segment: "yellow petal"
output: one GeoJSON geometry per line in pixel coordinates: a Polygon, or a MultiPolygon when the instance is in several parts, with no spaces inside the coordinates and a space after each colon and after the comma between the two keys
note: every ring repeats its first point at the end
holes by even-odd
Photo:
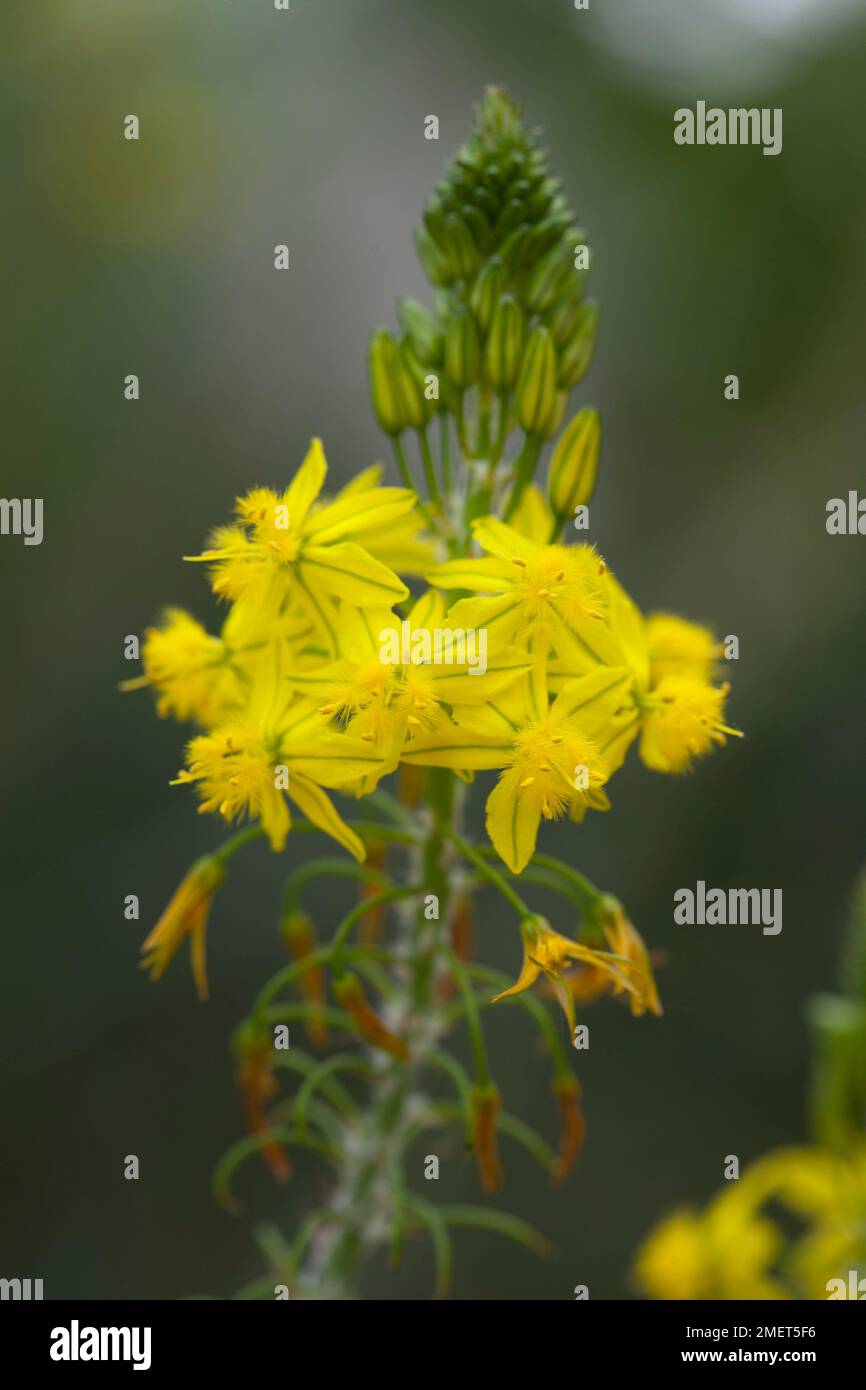
{"type": "Polygon", "coordinates": [[[342,845],[360,862],[366,858],[366,851],[363,843],[352,829],[343,821],[327,794],[300,774],[293,773],[290,779],[289,794],[302,813],[319,828],[342,845]]]}
{"type": "Polygon", "coordinates": [[[288,509],[289,526],[294,530],[300,528],[318,494],[323,486],[327,471],[327,464],[320,438],[313,438],[305,458],[285,493],[285,503],[288,509]]]}
{"type": "Polygon", "coordinates": [[[473,732],[447,726],[428,735],[422,735],[408,743],[401,752],[401,760],[410,764],[445,767],[462,770],[488,770],[502,767],[507,762],[509,750],[509,740],[498,738],[487,739],[473,732]]]}
{"type": "Polygon", "coordinates": [[[445,562],[432,568],[427,574],[428,582],[440,589],[453,591],[462,590],[501,593],[511,589],[515,577],[514,568],[509,562],[490,557],[478,559],[467,558],[445,562]]]}
{"type": "Polygon", "coordinates": [[[305,529],[308,536],[317,545],[330,544],[347,536],[371,529],[383,527],[411,511],[415,504],[415,495],[406,488],[392,487],[379,487],[366,490],[325,505],[310,518],[305,529]]]}
{"type": "Polygon", "coordinates": [[[311,737],[308,744],[293,747],[288,755],[290,770],[290,793],[296,772],[322,786],[335,788],[342,787],[356,779],[368,777],[381,767],[382,775],[387,770],[381,758],[371,749],[371,745],[350,735],[323,730],[311,737]]]}
{"type": "Polygon", "coordinates": [[[384,472],[384,465],[380,463],[371,465],[355,476],[337,492],[335,500],[341,500],[345,498],[367,490],[378,485],[384,472]]]}
{"type": "Polygon", "coordinates": [[[529,671],[532,659],[515,647],[507,647],[498,656],[488,660],[487,669],[483,674],[471,674],[468,666],[457,668],[440,667],[434,669],[431,678],[432,688],[436,698],[452,705],[476,704],[485,702],[510,686],[529,671]]]}
{"type": "Polygon", "coordinates": [[[648,688],[650,676],[650,655],[647,625],[642,613],[615,577],[609,571],[606,576],[606,585],[609,597],[609,621],[612,634],[620,646],[624,659],[634,672],[638,687],[642,692],[648,688]]]}
{"type": "Polygon", "coordinates": [[[540,812],[532,803],[529,797],[522,795],[518,789],[513,789],[508,777],[501,779],[488,797],[487,804],[486,826],[489,838],[502,859],[514,873],[520,873],[529,861],[535,850],[540,819],[540,812]]]}
{"type": "Polygon", "coordinates": [[[298,567],[306,583],[358,606],[381,606],[403,601],[410,592],[396,574],[371,556],[357,544],[347,542],[336,545],[305,547],[298,567]]]}
{"type": "Polygon", "coordinates": [[[291,823],[290,813],[282,792],[272,786],[267,786],[263,792],[260,819],[272,849],[276,852],[281,852],[284,847],[291,823]]]}
{"type": "Polygon", "coordinates": [[[451,628],[461,627],[465,630],[486,628],[488,646],[503,647],[511,642],[515,632],[521,622],[521,605],[518,599],[510,592],[499,595],[458,600],[449,610],[446,619],[451,628]]]}
{"type": "Polygon", "coordinates": [[[484,550],[506,561],[510,561],[514,558],[528,558],[539,548],[508,524],[493,516],[477,518],[472,527],[473,536],[484,550]]]}
{"type": "Polygon", "coordinates": [[[626,706],[630,715],[634,717],[635,707],[628,697],[628,693],[634,682],[634,673],[629,666],[599,667],[587,675],[567,682],[556,697],[551,710],[552,716],[577,720],[586,736],[596,742],[610,728],[613,718],[622,707],[626,706]]]}
{"type": "Polygon", "coordinates": [[[512,528],[538,545],[546,545],[550,544],[554,521],[553,513],[540,489],[534,483],[525,489],[518,506],[511,519],[512,528]]]}
{"type": "Polygon", "coordinates": [[[442,594],[433,589],[427,589],[417,600],[409,611],[408,618],[412,628],[434,628],[442,626],[445,613],[445,601],[442,594]]]}

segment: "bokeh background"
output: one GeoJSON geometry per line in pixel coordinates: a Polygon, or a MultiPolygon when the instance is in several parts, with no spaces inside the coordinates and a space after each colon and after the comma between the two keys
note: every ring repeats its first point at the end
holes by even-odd
{"type": "MultiPolygon", "coordinates": [[[[596,366],[574,399],[600,407],[605,441],[591,537],[645,607],[674,607],[741,638],[731,711],[748,735],[686,779],[659,779],[632,763],[614,784],[615,813],[552,834],[555,851],[623,898],[650,944],[668,953],[660,974],[666,1017],[636,1021],[611,1000],[593,1008],[590,1052],[579,1057],[591,1130],[578,1176],[557,1192],[506,1142],[505,1206],[536,1223],[558,1247],[549,1263],[481,1234],[458,1235],[458,1298],[567,1300],[580,1282],[597,1298],[632,1298],[628,1262],[645,1230],[676,1200],[702,1201],[720,1184],[723,1159],[804,1137],[809,1044],[805,1001],[834,982],[846,900],[866,853],[864,697],[866,674],[866,539],[826,536],[826,499],[866,485],[863,457],[866,281],[866,35],[862,5],[772,0],[592,0],[588,13],[560,0],[293,0],[286,15],[264,0],[74,0],[52,7],[14,1],[3,6],[4,305],[4,495],[45,497],[44,545],[0,539],[3,609],[2,977],[0,1275],[44,1277],[47,1298],[227,1296],[264,1269],[251,1229],[264,1216],[292,1232],[318,1179],[303,1163],[291,1189],[274,1189],[254,1165],[240,1179],[246,1218],[219,1211],[207,1187],[215,1159],[242,1132],[227,1042],[261,982],[282,960],[272,910],[287,862],[257,844],[236,862],[210,928],[211,1003],[198,1006],[184,959],[155,987],[136,970],[137,946],[191,859],[222,834],[169,779],[178,765],[183,731],[156,718],[148,694],[119,695],[125,634],[140,633],[167,600],[215,618],[202,571],[181,561],[251,484],[285,482],[314,432],[323,434],[335,482],[386,453],[366,398],[365,341],[401,292],[427,296],[410,237],[427,193],[464,134],[485,83],[504,82],[540,127],[595,250],[593,285],[604,309],[596,366]],[[696,101],[784,108],[784,152],[674,146],[672,112],[696,101]],[[711,885],[782,887],[785,929],[674,927],[671,895],[701,877],[711,885]],[[123,897],[141,895],[142,923],[124,921],[123,897]],[[290,244],[291,272],[273,271],[273,246],[290,244]],[[126,373],[141,376],[140,402],[123,401],[126,373]],[[740,375],[740,402],[723,400],[723,376],[740,375]],[[121,138],[127,113],[141,117],[141,141],[121,138]],[[127,1153],[140,1156],[141,1180],[122,1179],[127,1153]],[[428,113],[440,117],[439,143],[422,138],[428,113]]],[[[519,1011],[489,1015],[496,1075],[511,1110],[555,1134],[546,1070],[519,1011]]],[[[371,1269],[365,1293],[379,1299],[428,1295],[429,1254],[413,1243],[400,1273],[371,1269]]],[[[515,971],[517,937],[487,899],[478,944],[487,959],[515,971]]],[[[456,1150],[443,1164],[440,1200],[477,1200],[473,1165],[456,1150]]],[[[329,931],[346,901],[338,884],[314,905],[321,931],[329,931]]]]}

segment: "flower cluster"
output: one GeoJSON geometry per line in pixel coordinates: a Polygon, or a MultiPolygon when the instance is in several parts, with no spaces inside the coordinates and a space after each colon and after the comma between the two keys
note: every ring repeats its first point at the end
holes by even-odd
{"type": "Polygon", "coordinates": [[[202,810],[232,821],[260,822],[275,852],[283,848],[292,823],[290,805],[361,861],[365,845],[336,809],[329,790],[361,799],[402,764],[449,769],[466,782],[482,771],[498,774],[486,802],[488,838],[508,869],[519,875],[535,853],[540,822],[566,815],[578,823],[588,810],[609,809],[608,786],[635,741],[648,768],[680,773],[733,732],[722,720],[726,686],[712,683],[720,648],[708,631],[666,613],[645,619],[592,545],[548,543],[553,517],[540,490],[531,484],[510,524],[492,515],[474,520],[470,554],[438,563],[411,490],[381,486],[371,471],[327,501],[320,500],[327,470],[322,445],[317,439],[285,491],[257,488],[238,501],[236,524],[216,530],[199,559],[209,565],[213,591],[232,606],[217,638],[186,613],[174,608],[144,637],[143,666],[161,712],[200,724],[177,782],[194,784],[202,810]],[[485,634],[485,670],[474,669],[466,658],[465,633],[485,634]],[[416,565],[430,584],[414,596],[396,569],[412,580],[416,565]],[[390,639],[407,623],[412,637],[408,651],[390,639]]]}

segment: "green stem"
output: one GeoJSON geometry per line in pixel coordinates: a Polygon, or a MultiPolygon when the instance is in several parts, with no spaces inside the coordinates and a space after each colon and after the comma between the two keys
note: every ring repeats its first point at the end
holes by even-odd
{"type": "Polygon", "coordinates": [[[511,495],[502,518],[506,521],[510,520],[519,503],[526,488],[532,480],[538,460],[542,442],[541,435],[527,434],[521,452],[516,461],[514,469],[514,483],[511,495]]]}
{"type": "Polygon", "coordinates": [[[446,833],[449,838],[467,860],[473,864],[492,886],[496,887],[518,914],[522,921],[533,915],[532,910],[516,892],[512,889],[499,872],[486,863],[479,853],[451,828],[446,833]]]}
{"type": "Polygon", "coordinates": [[[444,492],[449,495],[453,489],[453,469],[451,453],[450,426],[448,412],[442,411],[439,415],[439,436],[441,468],[444,492]]]}
{"type": "Polygon", "coordinates": [[[415,885],[391,887],[357,904],[343,917],[332,939],[331,946],[333,952],[332,965],[335,975],[343,973],[345,954],[344,944],[353,927],[368,913],[383,904],[417,896],[425,892],[425,885],[415,885]]]}
{"type": "Polygon", "coordinates": [[[254,840],[261,837],[264,833],[263,827],[259,824],[255,824],[240,831],[231,837],[212,853],[212,857],[217,859],[224,864],[236,853],[254,840]]]}
{"type": "Polygon", "coordinates": [[[426,427],[418,432],[418,439],[429,497],[434,506],[438,506],[441,500],[436,475],[435,466],[427,434],[426,427]]]}
{"type": "Polygon", "coordinates": [[[439,525],[426,502],[421,496],[412,476],[401,440],[396,435],[391,437],[398,469],[405,486],[415,494],[418,507],[429,529],[447,543],[447,537],[439,525]]]}
{"type": "Polygon", "coordinates": [[[448,956],[450,968],[457,982],[465,1008],[465,1014],[469,1033],[477,1084],[482,1087],[487,1087],[491,1083],[483,1029],[478,1006],[470,984],[467,972],[454,953],[449,951],[448,956]]]}

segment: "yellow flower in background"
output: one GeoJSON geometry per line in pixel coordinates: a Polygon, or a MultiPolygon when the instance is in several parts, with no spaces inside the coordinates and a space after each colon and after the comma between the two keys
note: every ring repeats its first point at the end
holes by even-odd
{"type": "Polygon", "coordinates": [[[641,1289],[651,1297],[662,1300],[741,1299],[767,1300],[784,1297],[784,1292],[768,1273],[783,1243],[775,1225],[757,1216],[733,1183],[701,1214],[685,1208],[673,1213],[646,1241],[636,1257],[635,1274],[641,1289]]]}
{"type": "Polygon", "coordinates": [[[646,1294],[657,1299],[770,1299],[847,1297],[849,1270],[859,1268],[866,1256],[866,1148],[844,1154],[815,1146],[785,1148],[764,1155],[724,1188],[702,1212],[682,1208],[663,1221],[641,1246],[635,1261],[635,1279],[646,1294]]]}
{"type": "Polygon", "coordinates": [[[154,981],[160,979],[185,937],[189,936],[192,967],[199,998],[203,1001],[208,997],[206,970],[206,927],[213,899],[225,876],[225,867],[216,857],[208,856],[200,859],[193,865],[181,883],[155,926],[142,944],[142,968],[149,970],[154,981]]]}

